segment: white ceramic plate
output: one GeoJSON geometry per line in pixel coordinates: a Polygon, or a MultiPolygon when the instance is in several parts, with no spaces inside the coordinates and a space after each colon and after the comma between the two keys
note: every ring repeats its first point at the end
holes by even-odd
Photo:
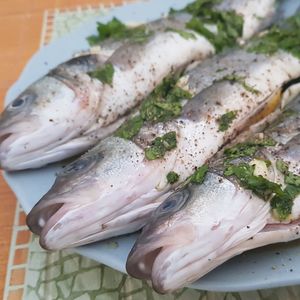
{"type": "MultiPolygon", "coordinates": [[[[242,254],[219,267],[197,282],[192,285],[193,288],[220,291],[238,291],[296,284],[300,283],[300,241],[287,244],[274,245],[242,254]]],[[[151,1],[128,5],[110,10],[107,15],[84,25],[83,27],[68,35],[39,50],[32,58],[26,66],[19,79],[9,91],[6,98],[6,104],[10,101],[31,83],[46,73],[58,64],[70,58],[75,53],[88,48],[86,37],[96,33],[96,21],[106,22],[114,16],[126,23],[135,22],[145,22],[160,17],[162,13],[168,12],[171,6],[175,8],[183,7],[189,0],[151,0],[151,1]]],[[[25,211],[28,212],[53,183],[56,171],[60,168],[59,164],[36,170],[24,171],[4,174],[6,180],[16,195],[25,211]]],[[[115,269],[125,272],[125,264],[127,256],[136,238],[136,234],[126,236],[78,248],[74,250],[83,255],[105,264],[115,269]],[[112,242],[117,242],[118,247],[112,247],[112,242]]],[[[284,6],[285,15],[295,11],[298,1],[286,0],[284,6]]]]}

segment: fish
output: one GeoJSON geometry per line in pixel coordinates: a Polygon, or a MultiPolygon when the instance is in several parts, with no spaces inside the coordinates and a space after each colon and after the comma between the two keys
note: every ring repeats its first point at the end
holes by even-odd
{"type": "MultiPolygon", "coordinates": [[[[32,209],[27,217],[27,224],[32,232],[40,236],[40,244],[47,249],[54,250],[77,246],[136,231],[144,225],[154,209],[167,197],[171,190],[175,188],[208,160],[240,132],[291,101],[300,92],[300,59],[290,52],[279,49],[272,54],[262,53],[257,50],[237,49],[227,54],[211,60],[221,66],[231,64],[227,74],[204,89],[191,99],[186,100],[179,115],[164,122],[146,122],[132,139],[121,138],[115,135],[108,137],[59,172],[53,185],[49,190],[32,209]]],[[[260,48],[269,41],[268,37],[258,41],[260,48]]],[[[202,64],[197,69],[201,77],[202,64]]],[[[186,87],[193,86],[189,78],[186,87]]],[[[149,105],[144,112],[149,114],[149,105]]],[[[202,68],[207,73],[207,65],[202,68]]],[[[276,27],[275,31],[281,33],[276,27]]]]}
{"type": "Polygon", "coordinates": [[[280,242],[288,242],[299,238],[300,226],[300,112],[300,98],[298,97],[266,130],[252,134],[245,140],[238,143],[239,139],[210,162],[204,181],[200,184],[192,184],[187,182],[165,200],[153,213],[147,224],[143,229],[128,257],[126,267],[129,274],[134,277],[142,279],[150,279],[155,290],[161,293],[167,293],[192,283],[229,259],[248,250],[280,242]],[[244,173],[238,177],[229,172],[231,167],[247,170],[251,170],[248,177],[244,173]]]}
{"type": "MultiPolygon", "coordinates": [[[[10,171],[37,168],[80,154],[96,144],[100,140],[110,135],[127,119],[126,115],[144,99],[166,76],[184,70],[192,61],[201,60],[217,52],[211,38],[219,29],[212,25],[205,25],[206,31],[210,39],[195,31],[185,27],[188,22],[201,19],[184,11],[181,11],[133,30],[138,32],[132,41],[129,37],[122,41],[109,38],[91,53],[74,58],[60,65],[31,85],[7,106],[0,116],[0,164],[2,169],[10,171]]],[[[231,22],[230,33],[236,34],[230,41],[235,43],[237,39],[242,40],[248,38],[271,23],[276,13],[275,0],[268,0],[263,2],[256,0],[224,0],[213,9],[211,4],[203,4],[205,9],[220,10],[224,19],[226,10],[238,20],[237,29],[232,26],[233,18],[226,20],[225,24],[231,22]]],[[[113,25],[118,21],[112,19],[113,25]]],[[[193,5],[198,5],[196,1],[193,5]]]]}

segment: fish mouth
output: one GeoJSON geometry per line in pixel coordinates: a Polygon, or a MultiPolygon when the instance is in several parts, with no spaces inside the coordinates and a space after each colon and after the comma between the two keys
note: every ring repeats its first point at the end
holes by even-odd
{"type": "MultiPolygon", "coordinates": [[[[234,244],[230,247],[215,249],[211,251],[206,251],[201,255],[196,253],[197,249],[203,249],[203,244],[185,238],[181,238],[186,231],[192,229],[191,225],[185,229],[178,228],[167,235],[165,234],[148,236],[145,243],[136,243],[129,254],[126,265],[126,269],[128,274],[136,278],[148,280],[152,280],[153,289],[160,294],[164,294],[192,283],[229,259],[246,251],[270,244],[289,241],[298,238],[300,230],[300,218],[290,223],[281,223],[267,224],[260,230],[251,237],[234,244]],[[179,240],[174,241],[174,236],[178,237],[179,234],[179,240]]],[[[141,235],[144,236],[144,230],[141,235]]]]}
{"type": "Polygon", "coordinates": [[[107,239],[113,236],[120,235],[133,232],[141,228],[145,225],[146,220],[154,209],[159,205],[154,203],[133,210],[129,210],[127,205],[123,207],[108,209],[103,206],[95,208],[95,205],[77,206],[73,206],[67,203],[54,203],[38,211],[38,216],[34,210],[27,216],[27,224],[32,232],[37,233],[40,237],[40,245],[47,250],[57,250],[79,246],[107,239]],[[84,217],[88,215],[93,217],[89,218],[84,217]]]}
{"type": "Polygon", "coordinates": [[[35,134],[39,131],[40,123],[37,117],[32,116],[30,120],[18,122],[17,120],[14,124],[5,125],[7,126],[0,125],[0,165],[2,169],[9,171],[21,169],[23,168],[23,164],[29,157],[38,155],[35,150],[41,148],[38,144],[40,141],[36,145],[35,138],[36,140],[35,134]]]}
{"type": "Polygon", "coordinates": [[[84,137],[76,140],[72,140],[72,134],[66,134],[63,131],[64,136],[58,134],[59,130],[50,130],[39,128],[33,121],[29,126],[27,122],[2,129],[0,129],[0,167],[5,170],[12,171],[35,168],[43,166],[53,161],[66,159],[64,158],[76,155],[86,149],[91,143],[84,137]],[[65,143],[69,138],[70,142],[65,143]],[[51,131],[51,133],[46,133],[51,131]]]}
{"type": "Polygon", "coordinates": [[[178,285],[175,273],[186,273],[191,262],[188,256],[189,250],[187,246],[193,243],[196,234],[195,229],[192,224],[187,223],[177,227],[167,234],[163,232],[159,236],[154,234],[149,236],[145,235],[143,230],[142,236],[146,238],[146,243],[136,243],[129,254],[126,264],[126,269],[128,274],[136,278],[148,280],[151,279],[155,291],[161,294],[167,293],[169,291],[173,290],[173,285],[178,285]],[[175,235],[177,239],[173,239],[175,235]]]}
{"type": "MultiPolygon", "coordinates": [[[[22,132],[23,129],[31,125],[26,122],[22,122],[11,126],[0,127],[0,167],[7,170],[11,170],[10,165],[11,146],[23,135],[19,132],[22,132]]],[[[17,149],[19,153],[23,152],[21,147],[17,149]]]]}
{"type": "Polygon", "coordinates": [[[99,197],[96,187],[93,194],[85,195],[79,191],[66,195],[56,196],[50,193],[45,195],[36,205],[27,216],[27,224],[31,231],[40,236],[40,245],[47,250],[57,250],[79,246],[98,241],[107,239],[114,236],[135,232],[144,226],[151,213],[154,211],[165,198],[164,194],[161,200],[153,195],[146,200],[143,198],[131,201],[125,197],[116,201],[111,200],[117,196],[112,194],[105,197],[99,197]]]}

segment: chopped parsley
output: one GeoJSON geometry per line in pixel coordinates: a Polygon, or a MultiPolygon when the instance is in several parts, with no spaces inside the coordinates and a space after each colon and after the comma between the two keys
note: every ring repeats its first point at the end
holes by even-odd
{"type": "Polygon", "coordinates": [[[167,31],[177,32],[175,33],[177,33],[185,39],[194,39],[195,41],[196,37],[194,33],[183,30],[171,28],[168,28],[167,31]]]}
{"type": "Polygon", "coordinates": [[[242,157],[251,157],[261,148],[267,146],[275,146],[276,144],[275,140],[269,139],[263,139],[261,140],[251,141],[237,144],[232,147],[228,148],[224,150],[224,154],[226,158],[231,160],[242,157]]]}
{"type": "Polygon", "coordinates": [[[140,130],[143,124],[143,120],[140,116],[136,116],[128,120],[124,124],[119,127],[115,133],[115,136],[125,139],[131,140],[140,130]]]}
{"type": "Polygon", "coordinates": [[[238,179],[242,186],[253,191],[256,195],[265,200],[269,200],[273,193],[280,195],[282,195],[283,192],[280,185],[272,182],[260,175],[258,176],[254,175],[255,166],[244,163],[237,165],[229,165],[225,168],[224,175],[227,176],[234,176],[238,179]]]}
{"type": "Polygon", "coordinates": [[[129,120],[123,125],[120,128],[117,132],[116,135],[127,139],[131,139],[137,134],[144,123],[147,122],[155,123],[160,122],[164,122],[172,119],[180,115],[182,110],[182,106],[181,101],[184,99],[189,99],[193,96],[190,93],[176,86],[177,81],[179,77],[174,75],[165,78],[161,84],[157,86],[154,90],[142,103],[140,107],[139,116],[129,120]],[[131,132],[126,133],[127,129],[131,132]]]}
{"type": "Polygon", "coordinates": [[[245,77],[239,76],[235,74],[230,74],[232,75],[227,75],[222,78],[222,80],[227,80],[232,82],[236,82],[242,85],[246,91],[256,94],[257,96],[261,92],[247,84],[245,80],[245,77]]]}
{"type": "Polygon", "coordinates": [[[296,57],[300,58],[300,42],[299,44],[300,36],[300,13],[299,13],[291,17],[286,20],[283,25],[280,26],[276,25],[272,26],[270,30],[264,35],[253,40],[253,42],[248,48],[249,51],[258,53],[273,54],[281,49],[290,53],[296,57]]]}
{"type": "Polygon", "coordinates": [[[110,63],[106,63],[103,67],[94,71],[87,73],[93,78],[95,78],[99,80],[103,83],[107,84],[112,85],[114,73],[114,68],[112,64],[110,63]]]}
{"type": "Polygon", "coordinates": [[[285,180],[286,186],[283,190],[282,186],[276,183],[272,182],[260,175],[258,176],[254,175],[255,166],[244,163],[237,165],[230,164],[226,166],[224,173],[225,176],[235,176],[243,187],[250,190],[259,197],[266,201],[270,199],[270,204],[276,216],[281,220],[286,219],[292,211],[293,201],[300,193],[300,176],[295,175],[288,171],[288,167],[283,161],[279,161],[275,164],[279,170],[285,174],[285,180]]]}
{"type": "Polygon", "coordinates": [[[243,30],[243,20],[242,16],[238,15],[233,11],[219,11],[215,9],[215,6],[221,2],[220,0],[197,0],[187,5],[183,10],[177,10],[171,9],[169,14],[174,14],[178,12],[186,12],[192,15],[194,17],[186,24],[186,28],[193,30],[199,33],[208,39],[215,47],[217,52],[221,51],[225,48],[234,46],[237,39],[242,36],[243,30]],[[205,25],[215,25],[217,28],[217,33],[214,33],[207,29],[205,25]]]}
{"type": "Polygon", "coordinates": [[[225,132],[230,126],[233,121],[236,117],[237,116],[237,112],[235,111],[229,111],[221,116],[218,120],[219,126],[219,131],[225,132]]]}
{"type": "Polygon", "coordinates": [[[196,169],[196,170],[187,180],[188,183],[202,184],[205,178],[207,172],[209,168],[206,164],[202,166],[196,169]]]}
{"type": "Polygon", "coordinates": [[[135,27],[127,27],[126,25],[116,18],[113,18],[112,20],[105,24],[98,22],[97,27],[98,35],[88,36],[87,40],[91,46],[101,43],[107,39],[120,40],[125,39],[129,39],[135,42],[143,42],[148,39],[149,36],[153,34],[143,25],[135,27]]]}
{"type": "Polygon", "coordinates": [[[177,144],[176,135],[176,131],[172,131],[167,133],[161,137],[156,138],[152,141],[151,146],[145,149],[145,155],[148,160],[153,160],[161,158],[163,158],[166,152],[176,148],[177,144]]]}
{"type": "Polygon", "coordinates": [[[290,184],[295,186],[300,187],[300,176],[296,175],[289,171],[289,169],[288,164],[287,164],[282,160],[277,160],[276,162],[276,166],[279,171],[283,174],[285,175],[285,176],[284,180],[287,185],[290,184]]]}
{"type": "Polygon", "coordinates": [[[172,171],[168,173],[166,177],[167,177],[167,179],[168,183],[172,184],[176,183],[179,179],[179,174],[178,174],[175,172],[172,171]]]}
{"type": "Polygon", "coordinates": [[[216,52],[220,52],[227,48],[231,47],[235,45],[238,38],[242,36],[243,30],[243,18],[239,15],[232,11],[225,11],[205,10],[199,15],[195,16],[186,24],[186,28],[193,30],[199,33],[205,37],[215,46],[216,52]],[[212,24],[216,25],[217,29],[217,33],[214,33],[208,29],[205,25],[210,25],[212,24]]]}
{"type": "Polygon", "coordinates": [[[289,171],[289,167],[285,162],[281,160],[276,160],[276,167],[284,176],[284,181],[286,185],[284,192],[281,196],[276,194],[271,201],[271,206],[277,216],[280,220],[284,220],[292,211],[293,204],[293,200],[300,194],[300,176],[296,175],[289,171]]]}
{"type": "Polygon", "coordinates": [[[177,78],[173,76],[165,78],[161,84],[142,102],[140,110],[141,115],[144,121],[155,123],[160,122],[164,122],[174,118],[181,114],[182,108],[181,100],[185,99],[189,99],[192,97],[190,93],[176,86],[177,78]]]}

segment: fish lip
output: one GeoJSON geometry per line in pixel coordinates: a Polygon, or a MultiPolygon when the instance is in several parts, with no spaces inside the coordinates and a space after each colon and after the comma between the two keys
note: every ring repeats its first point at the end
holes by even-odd
{"type": "Polygon", "coordinates": [[[54,215],[61,209],[64,204],[65,203],[54,203],[42,208],[38,208],[38,204],[33,208],[27,216],[26,219],[26,223],[30,230],[35,234],[40,235],[43,229],[43,228],[49,219],[54,215]],[[46,209],[44,216],[41,219],[41,211],[43,211],[46,209]],[[41,224],[42,221],[45,224],[41,224]],[[39,214],[36,216],[37,212],[39,214]]]}
{"type": "Polygon", "coordinates": [[[147,252],[147,254],[143,255],[144,259],[143,258],[143,262],[139,262],[139,256],[135,254],[135,250],[133,248],[131,251],[128,256],[126,264],[126,270],[129,275],[136,278],[141,279],[145,279],[147,280],[151,278],[151,273],[154,261],[163,248],[161,247],[156,247],[150,251],[147,252]],[[145,265],[149,266],[146,270],[145,265]],[[149,270],[150,272],[146,271],[149,270]]]}
{"type": "MultiPolygon", "coordinates": [[[[11,145],[17,140],[20,135],[20,131],[23,135],[24,132],[31,133],[35,131],[38,126],[33,126],[34,122],[32,122],[33,118],[28,121],[18,121],[14,124],[9,123],[8,125],[0,124],[0,167],[5,170],[10,171],[16,170],[13,161],[18,159],[21,155],[19,154],[15,155],[11,155],[11,145]],[[26,128],[26,130],[23,129],[26,128]]],[[[1,119],[0,122],[1,124],[1,119]]]]}
{"type": "MultiPolygon", "coordinates": [[[[159,276],[154,279],[153,275],[153,271],[155,267],[155,263],[161,253],[170,248],[172,248],[172,245],[163,245],[163,243],[155,243],[156,239],[153,238],[148,243],[141,247],[136,247],[136,245],[133,247],[128,256],[126,263],[126,270],[129,275],[138,279],[145,280],[152,280],[152,287],[156,292],[160,294],[164,294],[169,291],[164,287],[163,280],[163,273],[160,273],[159,276]],[[149,246],[153,242],[153,247],[149,246]],[[137,253],[139,252],[143,253],[140,255],[137,253]],[[143,252],[146,248],[147,252],[143,252]],[[148,248],[147,250],[147,244],[148,248]]],[[[160,271],[163,271],[163,269],[167,269],[167,265],[162,267],[160,271]]]]}

